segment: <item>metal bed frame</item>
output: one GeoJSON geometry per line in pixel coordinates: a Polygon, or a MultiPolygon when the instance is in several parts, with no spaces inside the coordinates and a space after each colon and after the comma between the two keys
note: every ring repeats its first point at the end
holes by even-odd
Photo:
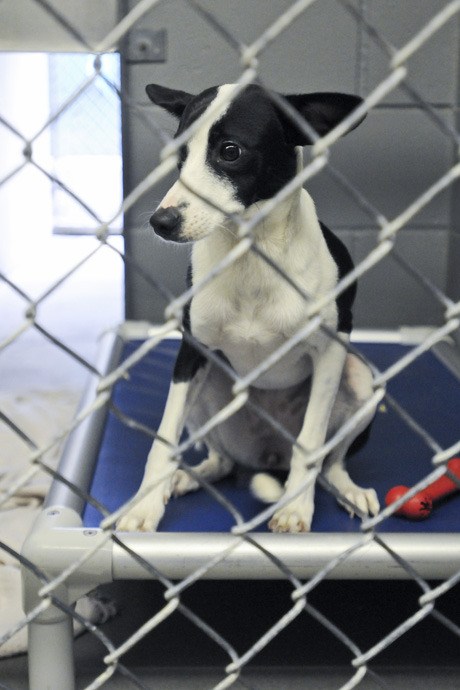
{"type": "MultiPolygon", "coordinates": [[[[313,578],[323,568],[328,568],[327,577],[334,579],[408,579],[414,576],[395,554],[403,558],[420,577],[433,580],[453,577],[460,569],[460,533],[385,533],[381,538],[363,533],[260,534],[216,533],[117,533],[107,529],[85,527],[81,518],[95,468],[108,408],[107,404],[86,418],[69,436],[61,458],[59,473],[69,484],[54,480],[42,513],[23,547],[24,608],[29,617],[29,674],[31,690],[62,690],[64,677],[68,690],[74,689],[73,635],[72,628],[73,606],[76,601],[99,585],[118,580],[149,578],[148,564],[152,578],[156,571],[169,580],[197,579],[197,573],[203,579],[280,579],[283,575],[276,561],[282,562],[293,576],[301,580],[313,578]],[[49,664],[49,649],[53,649],[53,664],[49,664]],[[81,494],[76,493],[72,486],[79,487],[81,494]]],[[[124,343],[143,334],[147,325],[127,322],[117,332],[106,335],[102,346],[98,369],[104,375],[113,370],[119,361],[124,343]]],[[[93,401],[98,391],[99,376],[91,375],[82,403],[82,408],[93,401]]],[[[442,344],[437,346],[437,354],[453,368],[457,368],[456,353],[442,344]]],[[[379,338],[404,339],[404,334],[380,334],[379,338]]]]}

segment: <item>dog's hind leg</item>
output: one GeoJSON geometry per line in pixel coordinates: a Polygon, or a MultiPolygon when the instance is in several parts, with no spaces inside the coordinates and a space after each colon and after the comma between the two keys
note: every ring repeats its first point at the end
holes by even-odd
{"type": "Polygon", "coordinates": [[[200,478],[210,483],[212,483],[228,475],[233,468],[234,464],[232,460],[223,457],[210,447],[208,457],[196,466],[191,468],[191,472],[181,469],[177,470],[174,476],[172,492],[175,496],[180,496],[192,491],[199,489],[201,487],[200,478]]]}

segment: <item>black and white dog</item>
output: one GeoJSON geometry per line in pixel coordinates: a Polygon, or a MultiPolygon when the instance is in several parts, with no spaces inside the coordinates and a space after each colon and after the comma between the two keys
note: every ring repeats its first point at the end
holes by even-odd
{"type": "MultiPolygon", "coordinates": [[[[310,530],[314,506],[314,482],[319,470],[349,503],[343,503],[350,513],[377,514],[379,505],[375,490],[356,487],[343,465],[350,444],[369,426],[375,409],[321,462],[309,466],[308,455],[319,448],[372,396],[372,375],[366,364],[345,349],[352,326],[351,310],[356,290],[354,284],[321,311],[322,323],[339,337],[333,338],[321,328],[296,344],[267,371],[262,372],[249,388],[250,406],[246,406],[210,431],[206,438],[209,455],[194,471],[210,482],[229,474],[235,462],[255,470],[289,470],[284,490],[287,499],[303,485],[307,488],[274,513],[268,527],[277,532],[301,532],[310,530]],[[253,410],[258,405],[287,430],[287,437],[253,410]]],[[[192,242],[191,279],[196,285],[239,242],[234,217],[252,218],[302,167],[302,146],[312,142],[260,85],[249,85],[229,101],[235,85],[223,85],[195,95],[151,84],[146,91],[153,102],[180,119],[177,137],[200,117],[200,125],[179,151],[179,180],[172,186],[149,221],[157,235],[171,242],[192,242]]],[[[184,327],[208,349],[216,352],[242,378],[308,323],[309,302],[301,294],[302,290],[314,299],[330,292],[353,265],[345,246],[318,220],[312,199],[304,188],[298,188],[265,216],[252,230],[256,246],[289,277],[289,282],[256,252],[248,251],[198,291],[185,310],[184,327]]],[[[162,421],[148,458],[140,493],[153,486],[119,521],[120,530],[155,530],[171,494],[181,495],[200,486],[186,471],[178,469],[170,449],[178,443],[184,424],[193,429],[201,426],[232,399],[233,379],[184,340],[177,359],[162,421]]],[[[336,93],[317,93],[284,97],[321,137],[330,131],[361,103],[358,97],[336,93]]],[[[259,474],[254,483],[255,492],[270,501],[280,499],[266,474],[259,474]]]]}

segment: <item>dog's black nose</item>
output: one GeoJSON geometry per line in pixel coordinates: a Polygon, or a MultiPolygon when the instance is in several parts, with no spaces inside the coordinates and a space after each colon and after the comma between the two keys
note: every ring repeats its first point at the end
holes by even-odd
{"type": "Polygon", "coordinates": [[[150,218],[150,223],[156,234],[167,240],[174,241],[178,241],[182,222],[182,216],[178,208],[174,207],[169,207],[165,208],[159,207],[150,218]]]}

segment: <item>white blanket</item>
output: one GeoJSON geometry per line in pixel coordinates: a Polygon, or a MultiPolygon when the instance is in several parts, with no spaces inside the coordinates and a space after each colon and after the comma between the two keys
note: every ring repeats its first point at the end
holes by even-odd
{"type": "MultiPolygon", "coordinates": [[[[70,423],[75,412],[79,396],[78,392],[59,390],[45,391],[35,390],[22,394],[18,392],[12,395],[0,394],[0,411],[15,423],[38,447],[42,447],[57,437],[70,423]]],[[[0,507],[0,540],[19,553],[30,529],[39,514],[51,480],[48,474],[40,471],[25,486],[21,486],[7,502],[0,507]]],[[[0,641],[25,618],[22,605],[20,568],[18,561],[10,554],[0,547],[0,641]]],[[[31,453],[29,446],[6,424],[0,418],[0,500],[30,466],[29,460],[31,453]]],[[[86,597],[77,604],[77,610],[93,622],[101,622],[114,614],[113,605],[93,597],[86,597]]],[[[23,627],[0,646],[0,657],[25,652],[27,648],[27,628],[23,627]]],[[[56,447],[42,458],[55,469],[58,463],[60,448],[56,447]]]]}

